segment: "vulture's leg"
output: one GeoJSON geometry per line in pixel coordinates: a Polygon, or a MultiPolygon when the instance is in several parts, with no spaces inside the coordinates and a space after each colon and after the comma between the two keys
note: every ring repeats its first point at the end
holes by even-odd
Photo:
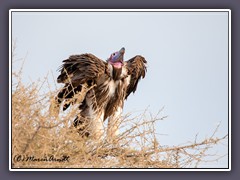
{"type": "Polygon", "coordinates": [[[86,97],[79,107],[80,111],[81,111],[78,117],[74,120],[74,124],[73,124],[78,130],[78,131],[80,134],[81,135],[93,138],[95,140],[100,141],[98,140],[103,140],[104,131],[104,127],[103,123],[104,113],[100,111],[97,107],[95,96],[95,93],[93,89],[91,89],[86,93],[86,97]]]}
{"type": "Polygon", "coordinates": [[[104,114],[103,112],[99,112],[99,114],[96,114],[92,120],[91,118],[91,123],[90,125],[91,131],[90,131],[92,136],[94,140],[98,141],[102,141],[104,138],[104,126],[103,122],[104,118],[104,114]]]}
{"type": "Polygon", "coordinates": [[[80,86],[82,86],[81,92],[76,92],[78,93],[75,97],[75,103],[80,104],[79,108],[80,112],[80,113],[75,119],[73,123],[74,127],[78,129],[78,133],[83,137],[89,137],[90,133],[90,124],[91,120],[90,111],[91,106],[90,105],[89,94],[91,94],[92,89],[92,85],[90,88],[86,83],[80,86]]]}
{"type": "Polygon", "coordinates": [[[90,136],[95,140],[100,141],[98,140],[103,140],[104,130],[103,120],[104,118],[104,112],[101,112],[100,109],[97,108],[97,104],[95,95],[95,91],[92,89],[87,93],[86,98],[86,103],[88,107],[87,112],[87,117],[89,117],[89,124],[90,136]]]}
{"type": "Polygon", "coordinates": [[[119,106],[114,114],[110,117],[109,116],[108,124],[107,133],[107,137],[109,141],[113,141],[119,134],[119,128],[121,120],[122,109],[123,108],[119,106]]]}

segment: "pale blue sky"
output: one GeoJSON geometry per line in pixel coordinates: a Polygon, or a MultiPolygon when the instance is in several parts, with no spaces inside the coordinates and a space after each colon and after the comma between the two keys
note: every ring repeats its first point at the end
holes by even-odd
{"type": "MultiPolygon", "coordinates": [[[[105,60],[109,55],[122,47],[126,48],[125,61],[139,53],[148,60],[148,71],[145,79],[140,81],[137,92],[129,97],[125,104],[124,113],[140,111],[147,108],[154,114],[164,106],[163,115],[168,115],[167,119],[158,123],[157,129],[158,133],[165,134],[159,137],[161,145],[176,145],[194,140],[195,135],[199,132],[199,140],[210,135],[220,121],[221,125],[217,135],[222,136],[228,133],[228,12],[223,12],[13,12],[12,21],[12,38],[17,40],[17,46],[16,53],[18,58],[27,56],[24,68],[24,82],[27,83],[31,80],[43,79],[47,73],[52,71],[55,78],[60,74],[56,71],[64,59],[73,54],[92,53],[105,60]]],[[[227,167],[227,157],[223,160],[207,165],[211,167],[227,167]]],[[[227,146],[219,146],[215,149],[222,154],[227,153],[227,146]]],[[[13,64],[13,68],[17,68],[17,64],[13,64]]]]}

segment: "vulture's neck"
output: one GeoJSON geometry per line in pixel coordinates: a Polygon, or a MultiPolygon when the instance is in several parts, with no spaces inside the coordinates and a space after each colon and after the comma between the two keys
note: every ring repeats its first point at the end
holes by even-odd
{"type": "Polygon", "coordinates": [[[115,68],[113,65],[112,76],[113,80],[116,81],[121,79],[122,69],[123,68],[115,68]]]}

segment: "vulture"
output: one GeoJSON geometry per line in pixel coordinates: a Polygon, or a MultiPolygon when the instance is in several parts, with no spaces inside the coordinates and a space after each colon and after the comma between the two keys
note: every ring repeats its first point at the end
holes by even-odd
{"type": "Polygon", "coordinates": [[[147,70],[145,58],[140,55],[136,55],[127,61],[124,61],[125,48],[121,48],[119,51],[112,53],[106,61],[100,59],[94,55],[89,53],[77,55],[71,55],[68,59],[64,60],[62,66],[59,68],[60,74],[57,79],[57,83],[63,83],[64,85],[59,91],[55,97],[55,101],[58,108],[62,108],[63,111],[73,104],[78,104],[79,112],[73,122],[73,126],[76,127],[79,134],[85,137],[91,136],[97,139],[103,139],[104,129],[103,123],[108,118],[107,131],[107,137],[111,139],[118,136],[122,110],[124,105],[124,100],[127,99],[130,94],[136,91],[138,83],[141,78],[144,78],[147,70]]]}

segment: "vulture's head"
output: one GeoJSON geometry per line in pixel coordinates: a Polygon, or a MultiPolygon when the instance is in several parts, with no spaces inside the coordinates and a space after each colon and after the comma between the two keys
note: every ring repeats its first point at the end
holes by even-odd
{"type": "Polygon", "coordinates": [[[115,68],[119,68],[118,69],[122,67],[123,65],[123,59],[125,51],[125,48],[124,47],[119,50],[119,51],[112,53],[107,61],[109,63],[115,68]]]}

